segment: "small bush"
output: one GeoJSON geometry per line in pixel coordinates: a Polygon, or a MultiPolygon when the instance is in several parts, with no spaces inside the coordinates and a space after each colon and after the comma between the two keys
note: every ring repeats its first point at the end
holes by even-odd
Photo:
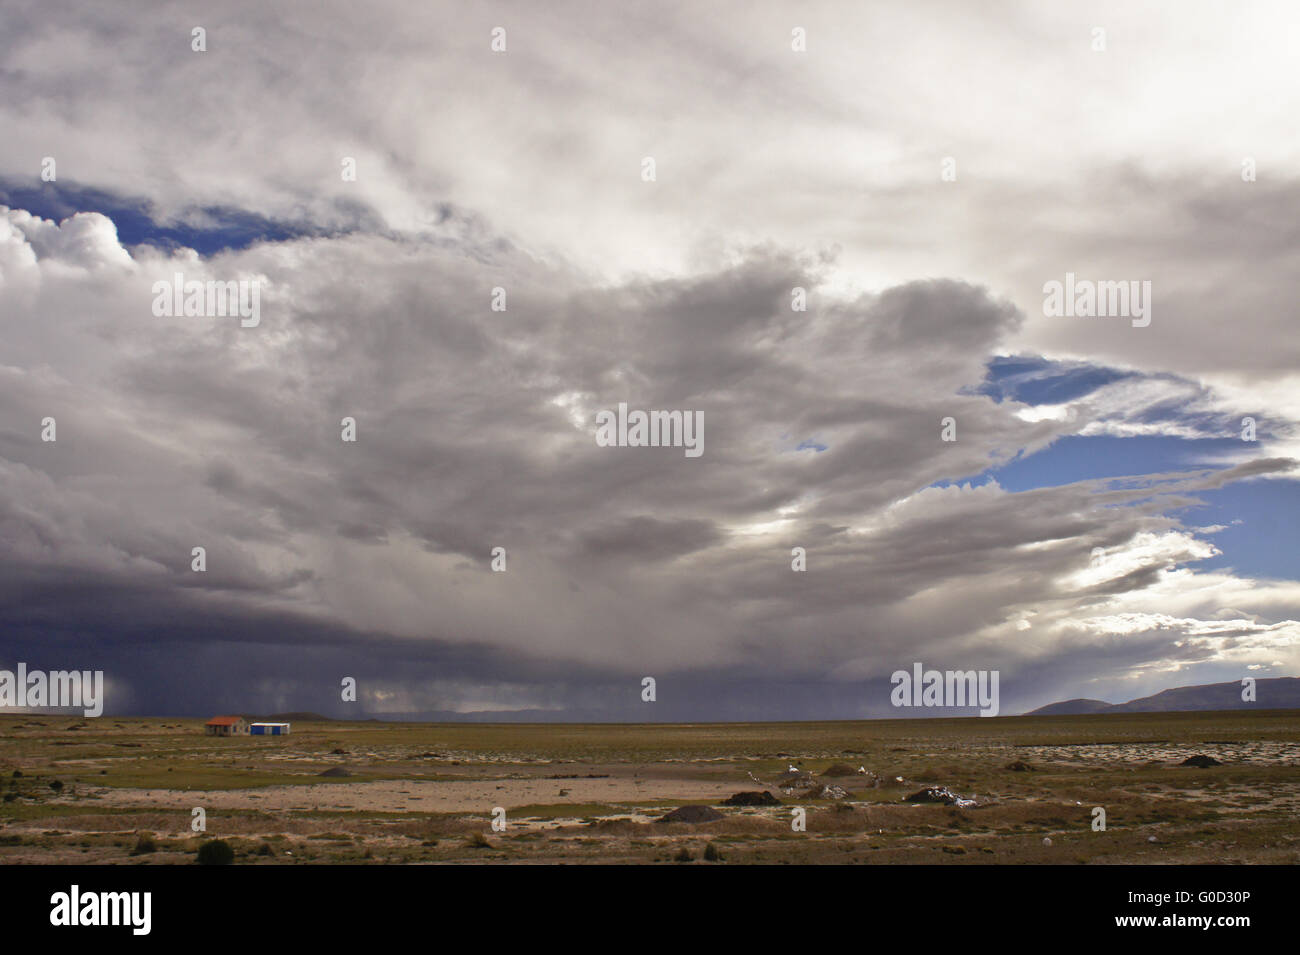
{"type": "Polygon", "coordinates": [[[261,843],[255,853],[260,856],[271,856],[275,852],[268,842],[261,843]]]}
{"type": "Polygon", "coordinates": [[[713,862],[722,861],[723,854],[715,843],[711,842],[706,845],[704,850],[703,857],[706,861],[713,862]]]}
{"type": "Polygon", "coordinates": [[[228,865],[234,862],[234,851],[228,843],[222,840],[211,840],[201,845],[197,854],[197,863],[201,865],[228,865]]]}
{"type": "Polygon", "coordinates": [[[691,862],[694,860],[694,856],[687,847],[683,846],[674,857],[674,861],[679,862],[691,862]]]}
{"type": "Polygon", "coordinates": [[[147,833],[140,834],[134,847],[129,854],[135,856],[157,852],[157,846],[151,835],[147,833]]]}
{"type": "Polygon", "coordinates": [[[490,848],[490,843],[484,834],[479,831],[475,831],[467,840],[468,847],[480,849],[485,848],[490,848]]]}

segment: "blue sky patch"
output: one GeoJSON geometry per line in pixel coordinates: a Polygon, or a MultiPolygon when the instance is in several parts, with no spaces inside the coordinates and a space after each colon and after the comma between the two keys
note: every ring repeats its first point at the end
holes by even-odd
{"type": "Polygon", "coordinates": [[[1082,397],[1105,385],[1125,378],[1134,377],[1135,373],[1091,364],[1055,362],[1038,356],[998,356],[988,362],[986,379],[974,393],[988,395],[998,402],[1009,399],[1032,405],[1059,404],[1082,397]]]}
{"type": "Polygon", "coordinates": [[[304,236],[338,235],[350,230],[328,230],[274,220],[239,208],[210,206],[196,208],[190,218],[203,224],[185,223],[161,224],[154,219],[148,200],[125,197],[93,188],[57,183],[41,183],[36,186],[0,182],[0,204],[27,211],[42,218],[61,221],[78,212],[98,212],[112,219],[116,226],[119,240],[125,246],[146,244],[165,249],[186,247],[206,256],[229,250],[243,249],[260,242],[280,242],[304,236]]]}
{"type": "Polygon", "coordinates": [[[1185,511],[1179,517],[1190,526],[1228,525],[1225,529],[1207,537],[1224,553],[1193,565],[1198,569],[1206,570],[1232,567],[1238,575],[1286,579],[1300,579],[1300,551],[1295,544],[1300,531],[1300,482],[1287,479],[1254,479],[1231,484],[1219,490],[1197,492],[1196,496],[1206,502],[1206,506],[1185,511]]]}

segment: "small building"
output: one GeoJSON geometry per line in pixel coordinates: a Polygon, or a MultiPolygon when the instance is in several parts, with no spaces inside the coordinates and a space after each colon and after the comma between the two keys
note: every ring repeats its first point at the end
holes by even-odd
{"type": "Polygon", "coordinates": [[[286,722],[255,722],[250,724],[249,731],[252,735],[270,735],[277,736],[290,734],[291,723],[286,722]]]}
{"type": "Polygon", "coordinates": [[[250,731],[248,722],[241,716],[216,716],[205,723],[207,736],[225,736],[248,735],[250,731]]]}

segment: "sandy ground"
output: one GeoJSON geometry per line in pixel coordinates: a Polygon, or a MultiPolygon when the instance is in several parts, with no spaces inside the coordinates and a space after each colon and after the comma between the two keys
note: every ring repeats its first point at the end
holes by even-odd
{"type": "Polygon", "coordinates": [[[248,790],[190,791],[171,789],[126,789],[94,788],[80,798],[99,800],[105,805],[187,810],[200,805],[208,809],[317,810],[355,810],[379,812],[485,813],[495,806],[507,808],[556,803],[642,803],[723,799],[746,787],[737,782],[722,782],[693,779],[616,777],[604,779],[519,779],[476,781],[400,781],[334,782],[303,786],[277,786],[248,790]]]}

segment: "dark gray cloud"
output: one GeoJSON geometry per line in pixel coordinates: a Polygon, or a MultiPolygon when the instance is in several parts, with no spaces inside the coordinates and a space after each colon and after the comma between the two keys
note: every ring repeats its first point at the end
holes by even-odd
{"type": "MultiPolygon", "coordinates": [[[[83,214],[58,224],[9,209],[0,227],[0,657],[107,669],[115,703],[135,710],[336,709],[340,677],[360,678],[365,711],[521,710],[627,718],[846,716],[887,713],[887,674],[912,663],[1003,669],[1007,708],[1068,696],[1157,690],[1188,668],[1229,679],[1245,666],[1294,668],[1300,586],[1194,569],[1215,547],[1178,515],[1215,487],[1284,477],[1300,451],[1294,345],[1296,136],[1244,108],[1263,87],[1294,100],[1281,63],[1203,47],[1221,13],[1112,12],[1108,54],[1089,51],[1090,32],[1064,12],[1016,6],[996,31],[953,4],[941,15],[827,5],[745,7],[744,16],[671,4],[645,16],[564,3],[542,15],[502,3],[457,12],[389,3],[300,14],[252,3],[197,13],[174,5],[146,13],[5,0],[0,48],[0,178],[36,191],[40,157],[54,156],[69,194],[132,197],[103,208],[148,211],[158,236],[200,236],[213,254],[120,245],[110,217],[83,214]],[[1246,415],[1267,422],[1268,447],[1223,454],[1222,467],[1009,493],[996,485],[944,487],[1072,434],[1206,433],[1246,415]],[[993,354],[1030,354],[1128,372],[1051,408],[980,393],[993,354]],[[1044,317],[1041,285],[1066,273],[1155,283],[1152,326],[1044,317]],[[262,322],[153,316],[151,285],[180,271],[188,278],[262,280],[262,322]],[[705,450],[597,447],[594,415],[618,405],[702,413],[705,450]],[[233,224],[262,223],[271,242],[216,241],[233,224]],[[637,697],[641,676],[657,676],[663,705],[650,714],[637,697]],[[508,29],[509,53],[489,51],[490,28],[508,29]],[[1260,157],[1258,182],[1237,175],[1243,155],[1260,157]],[[788,49],[792,26],[808,29],[808,54],[788,49]],[[209,52],[190,52],[190,29],[207,28],[209,52]],[[1130,68],[1136,37],[1155,72],[1130,68]],[[190,571],[192,547],[207,548],[207,573],[190,571]],[[44,417],[58,419],[58,442],[39,440],[44,417]],[[1187,88],[1142,85],[1173,70],[1187,88]],[[957,159],[957,182],[939,180],[942,157],[957,159]],[[340,180],[341,158],[357,158],[357,182],[340,180]],[[344,416],[357,419],[356,444],[339,440],[344,416]],[[492,548],[506,548],[507,572],[490,570],[492,548]],[[792,548],[806,549],[808,572],[791,571],[792,548]],[[638,177],[646,155],[658,161],[654,184],[638,177]],[[808,311],[791,310],[793,288],[807,290],[808,311]]],[[[1282,31],[1254,30],[1264,52],[1282,31]]]]}
{"type": "Polygon", "coordinates": [[[762,248],[722,272],[596,289],[508,250],[486,263],[436,243],[356,236],[259,246],[184,268],[266,277],[262,324],[245,330],[233,319],[153,317],[148,286],[180,265],[150,252],[120,267],[111,249],[66,280],[52,258],[31,263],[36,313],[59,313],[59,341],[27,340],[29,368],[7,371],[1,430],[6,625],[14,650],[94,653],[138,706],[249,696],[248,708],[333,709],[340,677],[365,675],[366,706],[415,714],[467,707],[624,716],[644,674],[676,687],[658,717],[707,715],[680,690],[703,686],[714,715],[749,714],[758,697],[784,686],[780,713],[823,713],[819,684],[837,684],[835,716],[879,712],[881,680],[921,655],[1014,671],[1040,651],[1020,623],[1042,613],[1056,630],[1098,600],[1160,590],[1175,565],[1210,553],[1168,514],[1200,489],[1286,469],[1287,459],[1250,462],[1232,471],[1161,475],[1118,489],[1094,481],[1009,495],[995,486],[932,488],[1062,434],[1060,422],[1022,420],[1020,404],[974,394],[988,356],[1023,320],[1014,307],[965,282],[928,280],[849,300],[824,297],[816,267],[762,248]],[[706,452],[694,460],[674,448],[599,448],[594,413],[619,403],[702,411],[706,452]],[[1097,545],[1130,555],[1144,535],[1153,542],[1141,566],[1073,585],[1097,545]],[[505,313],[489,310],[491,284],[505,268],[514,276],[505,313]],[[101,296],[97,308],[63,310],[64,296],[83,296],[89,282],[101,296]],[[44,413],[58,416],[58,442],[35,440],[44,413]],[[809,289],[809,311],[790,311],[791,287],[809,289]],[[358,442],[340,441],[341,417],[356,417],[358,442]],[[190,571],[190,549],[207,548],[207,573],[190,571]],[[958,441],[940,441],[941,418],[958,420],[958,441]],[[806,548],[808,572],[791,572],[791,548],[806,548]],[[507,550],[506,573],[488,569],[492,547],[507,550]],[[139,667],[141,643],[156,642],[149,666],[139,667]]]}

